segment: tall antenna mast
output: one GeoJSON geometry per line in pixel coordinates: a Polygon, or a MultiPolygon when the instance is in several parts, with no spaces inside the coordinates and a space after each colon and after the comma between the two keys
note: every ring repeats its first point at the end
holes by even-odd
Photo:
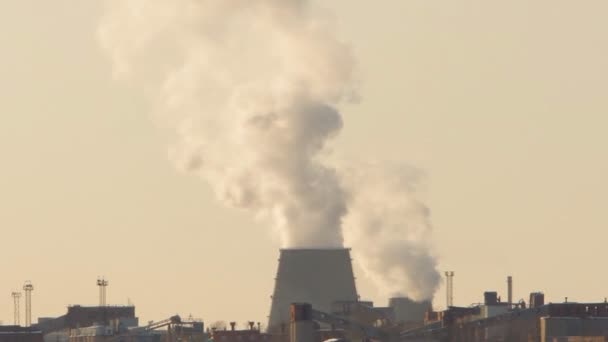
{"type": "Polygon", "coordinates": [[[446,304],[447,308],[453,306],[453,282],[454,272],[452,271],[447,271],[446,273],[445,271],[446,281],[446,304]]]}
{"type": "Polygon", "coordinates": [[[19,292],[12,292],[12,296],[14,301],[14,325],[19,326],[20,324],[20,301],[21,293],[19,292]]]}
{"type": "Polygon", "coordinates": [[[32,311],[31,308],[31,294],[34,289],[34,288],[30,281],[29,280],[24,283],[23,289],[25,292],[25,326],[27,327],[31,326],[32,311]]]}
{"type": "Polygon", "coordinates": [[[109,284],[109,282],[102,277],[97,279],[97,286],[99,286],[99,306],[106,306],[106,289],[109,284]]]}

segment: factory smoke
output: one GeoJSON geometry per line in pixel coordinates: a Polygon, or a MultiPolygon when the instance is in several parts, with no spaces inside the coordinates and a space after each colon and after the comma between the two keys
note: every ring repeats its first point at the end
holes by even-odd
{"type": "Polygon", "coordinates": [[[177,140],[171,149],[171,156],[181,168],[197,173],[208,182],[220,200],[229,205],[251,211],[258,217],[269,219],[278,232],[283,246],[290,248],[331,248],[344,246],[344,237],[365,270],[390,294],[403,293],[416,299],[430,299],[439,282],[435,259],[431,255],[427,244],[430,227],[427,208],[414,199],[415,193],[403,174],[377,166],[361,168],[339,167],[328,162],[328,143],[342,130],[342,117],[337,107],[356,96],[353,87],[354,60],[349,47],[336,39],[326,14],[304,0],[105,0],[106,12],[99,29],[100,43],[113,61],[115,77],[133,82],[144,89],[153,101],[155,117],[177,133],[177,140]],[[395,173],[389,183],[383,183],[384,172],[395,173]]]}
{"type": "Polygon", "coordinates": [[[424,300],[431,299],[441,279],[436,267],[436,258],[431,254],[429,245],[431,229],[429,210],[419,199],[418,191],[421,185],[422,173],[415,168],[405,165],[400,165],[373,163],[360,163],[355,167],[343,168],[342,175],[345,190],[349,191],[348,212],[343,222],[345,241],[347,245],[352,247],[354,256],[369,277],[383,293],[393,296],[406,296],[415,300],[424,300]]]}

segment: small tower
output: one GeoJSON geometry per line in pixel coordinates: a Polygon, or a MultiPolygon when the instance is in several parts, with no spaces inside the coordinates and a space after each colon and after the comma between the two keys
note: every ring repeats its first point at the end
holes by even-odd
{"type": "Polygon", "coordinates": [[[31,319],[32,315],[31,304],[31,295],[34,288],[30,281],[29,280],[24,283],[23,289],[25,292],[25,326],[27,327],[31,326],[31,319]]]}
{"type": "Polygon", "coordinates": [[[20,324],[20,301],[21,293],[19,292],[12,292],[12,296],[14,301],[14,325],[19,326],[20,324]]]}
{"type": "Polygon", "coordinates": [[[99,288],[99,306],[106,306],[106,289],[109,284],[108,280],[106,280],[102,277],[97,279],[97,285],[99,288]]]}

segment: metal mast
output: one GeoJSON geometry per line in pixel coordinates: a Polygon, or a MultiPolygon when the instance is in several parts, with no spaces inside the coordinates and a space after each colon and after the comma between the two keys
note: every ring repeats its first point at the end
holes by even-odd
{"type": "Polygon", "coordinates": [[[31,326],[31,318],[32,314],[31,305],[31,294],[34,289],[34,288],[30,281],[29,280],[24,283],[23,289],[25,292],[25,326],[27,327],[31,326]]]}
{"type": "Polygon", "coordinates": [[[102,277],[97,279],[97,286],[99,286],[99,306],[106,306],[106,289],[109,284],[109,282],[102,277]]]}
{"type": "Polygon", "coordinates": [[[19,326],[20,324],[20,301],[21,293],[19,292],[12,292],[12,296],[14,301],[14,325],[19,326]]]}
{"type": "Polygon", "coordinates": [[[445,271],[446,281],[446,305],[448,308],[452,306],[453,306],[453,282],[454,272],[452,271],[447,271],[446,273],[445,271]]]}

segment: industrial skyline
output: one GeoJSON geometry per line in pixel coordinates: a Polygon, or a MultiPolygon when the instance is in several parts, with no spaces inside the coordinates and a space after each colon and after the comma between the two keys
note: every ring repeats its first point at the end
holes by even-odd
{"type": "MultiPolygon", "coordinates": [[[[339,104],[344,126],[331,150],[345,159],[405,161],[417,183],[416,192],[428,207],[432,229],[423,247],[436,257],[438,272],[454,271],[453,302],[458,306],[480,302],[480,292],[513,277],[512,304],[528,297],[529,293],[544,290],[548,301],[596,302],[607,296],[596,255],[606,238],[604,194],[608,191],[605,150],[608,102],[603,91],[608,74],[605,14],[608,4],[599,0],[578,4],[565,1],[514,1],[504,5],[477,0],[438,5],[425,1],[385,1],[382,6],[338,0],[313,2],[330,10],[340,40],[348,43],[356,60],[355,86],[360,96],[355,103],[339,104]],[[580,278],[595,280],[581,285],[580,278]]],[[[167,131],[137,84],[121,83],[98,42],[99,24],[105,12],[102,2],[24,0],[0,3],[0,52],[3,57],[0,67],[0,153],[3,157],[0,200],[3,247],[0,251],[3,271],[0,283],[0,321],[26,325],[40,317],[60,315],[68,305],[113,305],[134,302],[143,321],[165,318],[177,312],[209,318],[266,321],[282,237],[275,236],[271,224],[217,203],[215,189],[195,177],[176,171],[171,162],[178,156],[167,151],[173,133],[167,131]],[[105,286],[93,287],[100,274],[113,282],[106,298],[105,286]],[[28,278],[36,289],[32,292],[22,287],[28,278]],[[20,304],[15,318],[15,299],[20,304]]],[[[353,271],[361,299],[388,306],[387,290],[366,275],[368,255],[356,256],[353,249],[353,271]]],[[[448,290],[444,278],[434,292],[433,305],[445,308],[448,290]]]]}
{"type": "MultiPolygon", "coordinates": [[[[430,301],[417,302],[407,297],[390,297],[387,306],[377,306],[373,302],[362,300],[357,292],[348,249],[282,249],[278,267],[268,324],[249,320],[244,323],[208,320],[176,314],[164,319],[151,320],[146,324],[141,324],[134,305],[110,305],[106,303],[108,280],[100,276],[95,283],[99,288],[99,306],[69,305],[66,314],[52,317],[41,317],[33,324],[20,325],[20,292],[13,292],[15,318],[13,325],[0,325],[0,341],[12,342],[111,342],[116,340],[142,342],[202,342],[209,341],[236,342],[246,340],[253,342],[319,342],[341,339],[348,341],[409,342],[490,342],[499,341],[520,342],[585,341],[602,342],[608,340],[608,300],[580,303],[568,301],[567,297],[560,303],[547,302],[543,292],[531,292],[528,298],[513,302],[514,277],[506,276],[507,301],[502,300],[500,291],[483,291],[483,301],[466,306],[451,305],[443,309],[434,308],[430,301]]],[[[454,272],[448,271],[444,273],[452,289],[454,272]]],[[[31,297],[27,300],[26,322],[30,321],[31,297]]],[[[31,294],[33,286],[28,280],[23,288],[31,294]]],[[[446,302],[452,302],[453,292],[447,291],[446,302]]]]}

